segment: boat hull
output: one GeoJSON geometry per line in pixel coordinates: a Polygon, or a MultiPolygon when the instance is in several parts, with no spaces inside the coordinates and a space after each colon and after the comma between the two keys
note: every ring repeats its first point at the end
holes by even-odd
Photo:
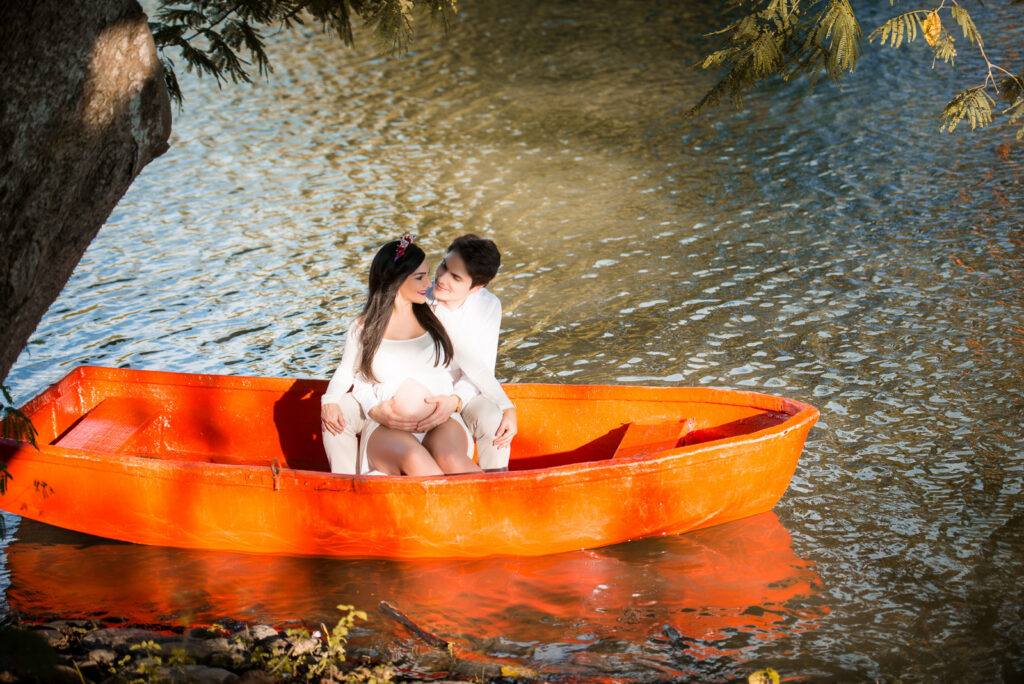
{"type": "Polygon", "coordinates": [[[209,376],[81,367],[22,408],[40,430],[39,448],[0,440],[0,456],[10,474],[0,507],[19,516],[95,535],[144,544],[279,554],[406,558],[549,554],[706,527],[770,510],[786,491],[817,410],[806,404],[754,393],[710,389],[509,384],[506,389],[518,410],[520,424],[509,472],[441,477],[342,476],[328,473],[319,438],[319,397],[327,383],[311,380],[209,376]],[[627,450],[631,425],[676,425],[679,435],[627,450]]]}

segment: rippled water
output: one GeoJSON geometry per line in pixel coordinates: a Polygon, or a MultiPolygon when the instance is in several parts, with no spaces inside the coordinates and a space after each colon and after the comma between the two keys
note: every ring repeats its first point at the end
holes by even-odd
{"type": "MultiPolygon", "coordinates": [[[[23,401],[80,363],[237,374],[327,377],[337,363],[347,323],[360,307],[365,269],[380,242],[412,230],[431,255],[468,230],[494,237],[505,262],[492,288],[506,307],[498,372],[505,381],[709,385],[756,389],[810,402],[823,410],[769,535],[797,578],[788,593],[772,594],[780,578],[748,573],[738,597],[719,599],[751,559],[728,539],[742,526],[537,561],[400,564],[277,559],[253,569],[231,556],[103,544],[84,537],[51,539],[49,529],[8,517],[16,539],[7,546],[7,609],[28,614],[102,614],[170,622],[227,617],[289,621],[331,620],[334,605],[404,597],[418,615],[474,653],[539,669],[548,676],[737,678],[770,664],[786,677],[816,680],[1009,681],[1024,676],[1024,380],[1024,168],[1007,129],[951,136],[937,133],[937,113],[974,61],[963,46],[958,70],[932,69],[924,51],[887,52],[868,46],[869,58],[842,90],[821,84],[807,97],[804,84],[782,84],[747,99],[747,109],[692,123],[682,117],[711,81],[692,69],[715,8],[695,3],[550,3],[467,2],[451,35],[427,26],[409,54],[391,59],[378,56],[365,36],[353,52],[314,32],[276,36],[270,82],[222,90],[184,77],[186,109],[176,117],[171,151],[146,169],[101,231],[6,380],[23,401]],[[178,568],[195,583],[143,580],[112,592],[84,571],[79,587],[94,607],[34,583],[42,566],[59,575],[109,562],[109,551],[119,564],[178,568]],[[260,606],[201,588],[232,563],[260,606]],[[297,574],[311,590],[269,596],[297,574]],[[720,555],[718,564],[698,566],[701,554],[720,555]],[[42,552],[39,566],[18,560],[42,552]]],[[[1024,35],[1011,10],[992,8],[977,16],[991,58],[1018,54],[1024,35]]],[[[368,645],[410,638],[375,616],[360,636],[368,645]]],[[[881,2],[864,24],[891,10],[881,2]]]]}

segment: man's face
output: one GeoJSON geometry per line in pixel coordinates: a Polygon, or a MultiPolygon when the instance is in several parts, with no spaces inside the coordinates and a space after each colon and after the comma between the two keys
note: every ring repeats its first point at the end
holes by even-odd
{"type": "Polygon", "coordinates": [[[434,296],[438,301],[460,303],[470,294],[482,288],[482,286],[473,286],[471,278],[466,269],[464,261],[456,252],[449,252],[440,263],[436,272],[434,286],[434,296]]]}

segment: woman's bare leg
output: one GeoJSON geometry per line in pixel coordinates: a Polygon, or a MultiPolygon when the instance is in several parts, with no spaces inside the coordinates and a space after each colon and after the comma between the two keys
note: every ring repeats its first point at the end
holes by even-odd
{"type": "Polygon", "coordinates": [[[453,419],[449,420],[430,431],[426,436],[422,446],[426,448],[432,456],[437,465],[447,474],[481,472],[480,467],[467,456],[468,443],[465,430],[453,419]]]}
{"type": "Polygon", "coordinates": [[[371,467],[389,475],[439,475],[444,473],[429,452],[410,433],[381,426],[372,431],[367,444],[367,455],[371,467]]]}

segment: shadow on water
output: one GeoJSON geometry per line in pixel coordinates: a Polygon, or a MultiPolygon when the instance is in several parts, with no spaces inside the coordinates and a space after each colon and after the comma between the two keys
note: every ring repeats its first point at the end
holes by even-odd
{"type": "Polygon", "coordinates": [[[386,599],[429,630],[455,643],[460,653],[503,659],[553,674],[607,672],[622,675],[658,669],[681,675],[707,661],[724,657],[730,662],[758,645],[812,629],[830,610],[815,599],[822,587],[812,564],[794,554],[789,534],[772,512],[693,533],[551,556],[405,562],[232,554],[126,544],[75,533],[23,519],[6,555],[12,581],[6,595],[10,610],[28,621],[58,616],[170,627],[209,623],[224,618],[282,626],[336,622],[338,604],[352,604],[369,612],[369,619],[355,634],[351,647],[381,652],[394,643],[425,649],[400,627],[371,609],[386,599]]]}

